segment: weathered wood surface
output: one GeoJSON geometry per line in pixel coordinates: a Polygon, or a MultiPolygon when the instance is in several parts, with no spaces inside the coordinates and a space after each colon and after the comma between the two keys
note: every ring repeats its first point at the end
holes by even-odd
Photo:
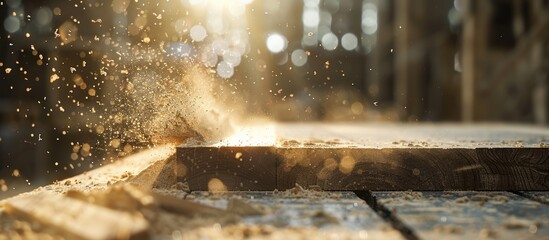
{"type": "Polygon", "coordinates": [[[151,193],[155,201],[161,208],[171,213],[193,216],[194,215],[205,215],[220,216],[226,214],[226,212],[219,209],[210,207],[190,201],[178,198],[174,196],[155,193],[151,193]]]}
{"type": "Polygon", "coordinates": [[[508,192],[372,192],[379,204],[387,209],[417,234],[419,238],[428,239],[479,239],[483,238],[506,239],[537,239],[549,236],[549,206],[508,192]]]}
{"type": "MultiPolygon", "coordinates": [[[[267,231],[262,237],[268,239],[277,239],[281,238],[288,239],[373,239],[402,239],[400,233],[391,228],[389,224],[385,222],[361,199],[351,192],[329,192],[302,190],[296,187],[296,191],[276,192],[271,191],[267,192],[260,191],[248,192],[230,192],[213,194],[208,192],[193,192],[186,198],[210,206],[240,212],[241,219],[238,224],[238,228],[245,229],[262,229],[267,231]]],[[[217,237],[232,238],[234,233],[234,225],[225,225],[220,227],[217,237]]],[[[199,230],[195,230],[189,233],[193,237],[199,230]]],[[[207,228],[212,233],[211,228],[207,228]]],[[[237,235],[236,238],[243,237],[237,235]]],[[[200,235],[204,237],[209,235],[200,235]]]]}
{"type": "Polygon", "coordinates": [[[549,191],[526,191],[522,192],[519,192],[518,194],[533,200],[549,205],[549,191]]]}
{"type": "Polygon", "coordinates": [[[326,190],[549,190],[549,128],[494,125],[460,125],[444,124],[440,125],[348,124],[302,124],[279,124],[272,134],[245,135],[240,142],[231,141],[208,145],[181,144],[177,150],[178,162],[184,170],[178,173],[179,181],[189,181],[191,190],[208,190],[208,182],[214,178],[222,181],[229,190],[267,190],[291,188],[297,183],[303,186],[317,185],[326,190]]]}

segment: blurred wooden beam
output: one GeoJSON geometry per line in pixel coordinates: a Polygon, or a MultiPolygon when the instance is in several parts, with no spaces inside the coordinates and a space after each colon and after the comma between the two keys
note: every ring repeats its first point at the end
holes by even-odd
{"type": "Polygon", "coordinates": [[[393,61],[393,53],[389,51],[393,47],[394,41],[394,30],[395,24],[392,12],[393,11],[392,6],[390,1],[380,1],[377,6],[378,8],[378,28],[376,34],[376,38],[375,45],[372,44],[371,51],[365,66],[366,69],[365,80],[369,83],[366,90],[371,98],[372,102],[377,101],[383,105],[386,103],[393,101],[393,94],[392,77],[395,65],[391,64],[386,64],[393,61]]]}
{"type": "Polygon", "coordinates": [[[425,76],[424,72],[425,64],[424,60],[425,52],[420,43],[424,40],[425,13],[424,1],[419,1],[413,2],[405,0],[397,0],[395,3],[395,25],[394,29],[395,43],[395,48],[393,54],[395,54],[395,98],[397,110],[401,121],[406,121],[420,119],[424,112],[424,94],[425,76]]]}
{"type": "Polygon", "coordinates": [[[479,97],[478,90],[481,82],[484,77],[484,67],[485,51],[487,43],[487,27],[490,16],[490,2],[486,1],[464,0],[464,21],[461,56],[462,66],[462,104],[461,108],[463,121],[469,122],[481,119],[482,110],[486,108],[480,105],[487,101],[478,101],[479,97]]]}
{"type": "MultiPolygon", "coordinates": [[[[537,42],[531,51],[534,56],[534,67],[540,70],[536,72],[535,86],[532,95],[534,119],[537,124],[541,125],[545,125],[549,124],[549,55],[546,51],[549,46],[549,42],[546,38],[537,42]]],[[[544,9],[543,0],[532,0],[530,6],[531,18],[533,22],[545,16],[547,21],[548,10],[544,9]]]]}

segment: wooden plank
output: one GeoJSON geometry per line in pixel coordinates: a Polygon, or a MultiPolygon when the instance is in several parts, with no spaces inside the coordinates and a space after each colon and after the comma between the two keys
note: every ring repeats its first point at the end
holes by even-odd
{"type": "Polygon", "coordinates": [[[65,196],[78,200],[100,206],[115,210],[130,212],[144,211],[142,209],[155,210],[163,209],[171,213],[179,214],[188,216],[203,215],[219,216],[225,214],[224,211],[195,203],[181,198],[186,196],[186,192],[178,191],[182,194],[172,194],[176,191],[167,191],[168,194],[160,193],[157,191],[145,191],[139,190],[138,186],[131,184],[117,184],[107,189],[96,190],[86,193],[72,190],[67,192],[65,196]]]}
{"type": "Polygon", "coordinates": [[[508,192],[372,192],[377,199],[378,204],[390,210],[394,216],[413,229],[420,238],[429,239],[477,239],[482,238],[511,239],[527,239],[542,238],[549,235],[549,206],[536,202],[508,192]]]}
{"type": "MultiPolygon", "coordinates": [[[[231,202],[237,201],[259,210],[265,213],[260,215],[254,214],[243,214],[237,226],[243,229],[260,229],[265,230],[260,238],[278,239],[282,237],[292,239],[316,239],[321,238],[356,239],[402,239],[399,233],[391,228],[389,224],[385,222],[367,205],[352,192],[327,192],[304,190],[299,187],[285,192],[262,191],[248,192],[230,192],[219,194],[213,194],[206,192],[193,192],[186,198],[210,206],[230,210],[231,202]]],[[[220,231],[213,237],[226,238],[242,238],[234,235],[235,225],[229,225],[220,226],[220,231]]],[[[204,237],[214,233],[209,226],[207,229],[194,229],[187,232],[185,236],[191,239],[197,235],[204,237]]]]}
{"type": "MultiPolygon", "coordinates": [[[[185,197],[187,188],[185,184],[177,183],[175,174],[176,166],[174,145],[162,145],[136,153],[110,164],[82,174],[6,199],[0,200],[0,228],[7,231],[0,233],[0,239],[15,239],[24,238],[35,239],[50,238],[61,235],[69,239],[79,239],[88,236],[92,239],[102,239],[98,237],[104,236],[110,239],[125,239],[125,236],[109,237],[108,234],[125,233],[126,214],[122,212],[87,203],[79,200],[65,197],[61,194],[71,191],[77,191],[81,194],[100,191],[118,182],[135,184],[136,187],[143,191],[149,191],[153,188],[156,199],[161,208],[180,213],[185,212],[183,208],[193,208],[190,214],[196,213],[200,214],[205,212],[207,208],[186,205],[167,196],[160,196],[158,192],[176,197],[180,199],[185,197]],[[42,223],[46,225],[34,230],[34,226],[7,215],[9,211],[42,223]],[[78,221],[70,221],[64,220],[67,224],[60,222],[64,217],[78,216],[78,221]],[[118,230],[116,224],[123,224],[118,230]],[[22,232],[18,229],[22,228],[28,229],[22,232]],[[121,221],[113,225],[113,221],[121,221]],[[22,223],[17,227],[18,222],[22,223]],[[97,226],[94,221],[98,221],[97,226]]],[[[109,198],[113,201],[123,201],[109,193],[104,198],[109,198]]]]}
{"type": "Polygon", "coordinates": [[[537,201],[541,203],[548,204],[549,206],[549,192],[547,191],[522,191],[518,193],[518,194],[533,200],[537,201]]]}
{"type": "Polygon", "coordinates": [[[180,182],[188,182],[190,190],[272,190],[276,188],[276,156],[272,155],[270,148],[257,146],[252,148],[246,147],[202,147],[178,148],[177,152],[178,160],[184,164],[185,173],[178,173],[178,178],[180,182]]]}
{"type": "Polygon", "coordinates": [[[8,213],[19,215],[53,228],[57,230],[63,235],[70,238],[83,239],[129,239],[138,235],[145,233],[149,226],[147,222],[143,217],[120,211],[113,210],[66,197],[53,193],[42,192],[34,195],[28,195],[4,202],[4,207],[8,213]]]}
{"type": "Polygon", "coordinates": [[[165,167],[173,167],[167,163],[175,159],[175,146],[171,144],[159,146],[139,152],[121,159],[115,162],[79,175],[45,186],[36,189],[10,198],[1,200],[0,204],[9,199],[45,192],[65,193],[69,190],[75,190],[84,192],[88,192],[92,190],[105,189],[109,186],[118,182],[134,183],[142,190],[150,190],[157,182],[160,174],[165,174],[159,177],[166,181],[164,184],[170,186],[176,184],[176,176],[167,176],[165,167]]]}
{"type": "Polygon", "coordinates": [[[278,124],[271,141],[262,139],[270,134],[262,134],[260,140],[249,136],[238,144],[182,145],[177,148],[178,163],[184,165],[185,173],[179,176],[179,181],[188,181],[191,190],[208,190],[208,183],[213,180],[222,182],[226,190],[267,190],[291,188],[297,183],[303,186],[317,185],[326,190],[549,190],[549,130],[545,128],[495,125],[460,125],[444,124],[440,125],[342,124],[301,124],[278,124]],[[254,145],[254,141],[260,141],[260,145],[254,145]]]}
{"type": "Polygon", "coordinates": [[[150,193],[154,198],[155,202],[162,208],[170,212],[170,213],[174,213],[193,216],[194,215],[199,215],[222,216],[228,213],[219,209],[206,206],[194,202],[181,199],[172,196],[155,193],[150,193]]]}

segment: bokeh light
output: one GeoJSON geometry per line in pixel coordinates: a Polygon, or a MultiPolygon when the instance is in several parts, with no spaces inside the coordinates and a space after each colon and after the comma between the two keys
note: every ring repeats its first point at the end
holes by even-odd
{"type": "Polygon", "coordinates": [[[291,55],[291,60],[294,65],[298,67],[300,67],[306,64],[308,59],[308,57],[306,53],[303,49],[297,49],[293,51],[291,55]]]}
{"type": "Polygon", "coordinates": [[[377,12],[377,6],[371,3],[365,3],[363,6],[362,20],[361,23],[362,31],[367,34],[374,34],[377,30],[378,26],[377,17],[378,19],[377,12]]]}
{"type": "Polygon", "coordinates": [[[304,26],[314,28],[312,27],[317,27],[320,22],[320,17],[319,13],[318,8],[312,8],[308,9],[305,9],[303,13],[303,22],[304,26]]]}
{"type": "Polygon", "coordinates": [[[273,53],[279,53],[285,50],[287,46],[288,41],[287,40],[283,35],[277,33],[273,33],[268,36],[268,37],[266,41],[266,44],[269,51],[273,53]]]}
{"type": "Polygon", "coordinates": [[[217,68],[216,70],[218,75],[222,78],[227,79],[232,77],[234,73],[234,68],[230,64],[225,61],[221,61],[217,66],[217,68]]]}
{"type": "Polygon", "coordinates": [[[53,18],[53,14],[51,10],[50,9],[46,7],[42,7],[36,11],[35,18],[37,24],[42,27],[46,26],[50,24],[53,18]]]}
{"type": "Polygon", "coordinates": [[[203,26],[199,25],[194,25],[190,30],[190,35],[193,40],[193,41],[200,42],[204,40],[207,36],[207,34],[206,30],[203,26]]]}
{"type": "Polygon", "coordinates": [[[339,43],[338,37],[334,34],[330,32],[324,35],[321,40],[322,45],[325,50],[331,51],[336,49],[339,43]]]}
{"type": "Polygon", "coordinates": [[[344,49],[349,51],[354,50],[355,50],[358,44],[358,40],[356,36],[352,33],[346,33],[341,39],[341,44],[344,49]]]}
{"type": "Polygon", "coordinates": [[[9,33],[13,33],[19,31],[21,24],[20,20],[17,17],[13,16],[8,16],[4,21],[4,29],[9,33]]]}

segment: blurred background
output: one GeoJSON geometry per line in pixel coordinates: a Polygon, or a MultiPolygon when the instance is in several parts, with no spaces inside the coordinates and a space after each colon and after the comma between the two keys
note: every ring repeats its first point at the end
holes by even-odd
{"type": "Polygon", "coordinates": [[[549,1],[545,0],[281,0],[256,0],[108,0],[53,1],[49,0],[1,0],[0,5],[0,176],[0,198],[90,170],[123,155],[144,144],[118,136],[125,129],[115,127],[123,118],[128,99],[123,96],[137,84],[158,85],[167,79],[180,77],[191,66],[199,66],[241,99],[248,115],[263,116],[279,121],[487,122],[505,122],[548,126],[549,119],[549,1]]]}

